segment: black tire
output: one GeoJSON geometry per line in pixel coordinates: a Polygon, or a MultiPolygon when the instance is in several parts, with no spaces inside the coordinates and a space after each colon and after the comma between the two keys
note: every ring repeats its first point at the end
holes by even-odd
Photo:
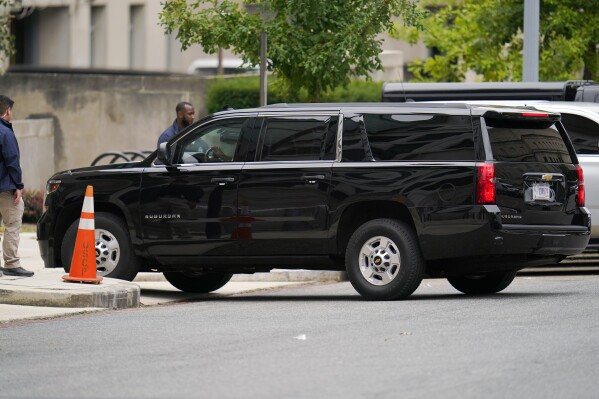
{"type": "Polygon", "coordinates": [[[425,270],[425,265],[414,230],[406,223],[392,219],[375,219],[364,224],[355,231],[349,241],[346,252],[346,268],[349,280],[358,293],[370,300],[385,300],[404,299],[413,293],[419,286],[424,276],[425,270]]]}
{"type": "Polygon", "coordinates": [[[233,274],[219,273],[185,272],[163,272],[165,278],[176,288],[184,292],[199,293],[208,293],[216,290],[224,286],[232,278],[233,274]]]}
{"type": "MultiPolygon", "coordinates": [[[[138,257],[134,254],[130,240],[127,227],[121,219],[113,214],[101,212],[95,212],[96,253],[97,276],[106,277],[126,280],[131,281],[135,278],[140,268],[140,262],[138,257]]],[[[76,219],[66,231],[61,247],[61,261],[66,272],[69,272],[74,247],[79,223],[79,219],[76,219]]]]}
{"type": "Polygon", "coordinates": [[[448,282],[456,289],[464,294],[473,295],[481,295],[497,293],[503,290],[509,286],[515,278],[517,271],[495,272],[479,275],[473,275],[453,276],[447,277],[448,282]]]}

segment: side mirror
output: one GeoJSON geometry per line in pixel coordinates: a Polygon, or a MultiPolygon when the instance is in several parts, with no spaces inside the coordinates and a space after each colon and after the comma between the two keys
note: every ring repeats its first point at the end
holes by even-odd
{"type": "Polygon", "coordinates": [[[171,165],[170,152],[170,151],[167,145],[167,142],[164,142],[159,145],[157,153],[157,157],[159,161],[160,161],[165,165],[171,165]]]}

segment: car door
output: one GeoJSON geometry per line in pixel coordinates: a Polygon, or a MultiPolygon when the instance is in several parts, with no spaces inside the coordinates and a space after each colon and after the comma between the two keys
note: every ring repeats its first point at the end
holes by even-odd
{"type": "Polygon", "coordinates": [[[239,244],[245,254],[262,256],[277,255],[321,255],[329,252],[328,232],[330,180],[335,151],[335,142],[339,121],[338,114],[300,114],[260,113],[258,121],[262,128],[254,161],[245,163],[239,184],[239,237],[243,240],[239,244]]]}
{"type": "Polygon", "coordinates": [[[210,122],[198,127],[169,143],[172,162],[170,166],[157,165],[146,169],[143,174],[140,203],[143,240],[148,253],[156,257],[161,264],[193,262],[199,256],[217,256],[225,254],[236,240],[234,233],[237,223],[237,187],[247,148],[245,140],[249,137],[254,119],[251,115],[240,115],[210,122]]]}

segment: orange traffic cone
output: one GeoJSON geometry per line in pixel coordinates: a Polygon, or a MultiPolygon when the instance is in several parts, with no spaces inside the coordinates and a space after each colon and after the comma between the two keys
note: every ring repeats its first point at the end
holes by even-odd
{"type": "Polygon", "coordinates": [[[95,243],[94,209],[93,198],[93,186],[88,185],[86,191],[77,233],[75,245],[71,263],[69,275],[64,275],[63,280],[72,282],[93,283],[97,284],[102,281],[102,277],[97,277],[95,243]]]}

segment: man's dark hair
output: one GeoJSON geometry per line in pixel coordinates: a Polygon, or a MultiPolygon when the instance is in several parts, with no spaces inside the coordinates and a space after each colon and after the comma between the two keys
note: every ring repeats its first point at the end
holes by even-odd
{"type": "Polygon", "coordinates": [[[0,116],[5,114],[6,113],[8,109],[12,108],[14,104],[14,101],[8,97],[3,95],[0,95],[0,116]]]}
{"type": "Polygon", "coordinates": [[[177,115],[179,113],[177,112],[184,111],[185,107],[188,106],[193,107],[191,103],[187,102],[181,102],[176,105],[176,111],[177,115]]]}

